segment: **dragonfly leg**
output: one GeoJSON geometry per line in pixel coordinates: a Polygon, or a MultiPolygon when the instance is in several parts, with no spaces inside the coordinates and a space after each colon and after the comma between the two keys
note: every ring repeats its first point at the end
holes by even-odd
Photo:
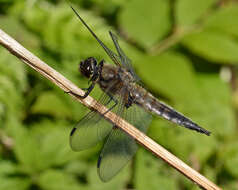
{"type": "MultiPolygon", "coordinates": [[[[88,82],[90,83],[91,81],[91,85],[87,88],[83,88],[83,90],[86,90],[85,94],[81,96],[81,95],[76,94],[70,91],[66,93],[71,93],[78,97],[83,99],[87,97],[93,89],[94,88],[96,83],[98,79],[100,74],[99,72],[101,72],[104,60],[102,60],[97,67],[95,62],[95,64],[93,68],[92,67],[93,71],[93,74],[91,78],[88,82]]],[[[90,59],[89,57],[88,59],[90,59]]]]}
{"type": "MultiPolygon", "coordinates": [[[[93,73],[94,73],[92,77],[89,82],[92,82],[92,84],[87,88],[86,89],[87,90],[83,96],[79,95],[76,95],[83,99],[87,97],[93,89],[95,85],[97,80],[98,80],[100,74],[104,63],[104,60],[102,60],[102,62],[101,60],[96,68],[95,66],[93,73]]],[[[83,89],[84,91],[85,89],[85,88],[83,89]]]]}
{"type": "Polygon", "coordinates": [[[92,83],[87,89],[87,90],[83,96],[79,95],[79,97],[83,99],[87,97],[93,89],[95,87],[95,83],[92,83]]]}
{"type": "Polygon", "coordinates": [[[66,92],[66,93],[70,93],[78,97],[83,99],[87,97],[93,89],[95,87],[95,83],[93,83],[87,88],[85,89],[87,90],[84,95],[80,95],[75,93],[71,91],[66,92]]]}
{"type": "Polygon", "coordinates": [[[127,103],[125,105],[126,108],[129,108],[132,104],[133,102],[134,104],[134,98],[132,97],[130,93],[128,93],[127,103]]]}

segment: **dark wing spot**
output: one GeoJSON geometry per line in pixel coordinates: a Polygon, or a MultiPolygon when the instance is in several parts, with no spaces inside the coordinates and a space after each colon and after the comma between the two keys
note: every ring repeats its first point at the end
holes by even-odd
{"type": "Polygon", "coordinates": [[[98,159],[97,166],[97,168],[99,168],[101,163],[101,158],[102,160],[101,154],[98,159]]]}
{"type": "Polygon", "coordinates": [[[70,136],[72,136],[77,128],[73,128],[70,134],[70,136]]]}

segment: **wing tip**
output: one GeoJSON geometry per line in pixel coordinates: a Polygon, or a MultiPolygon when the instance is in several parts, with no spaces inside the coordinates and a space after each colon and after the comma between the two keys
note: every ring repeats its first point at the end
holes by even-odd
{"type": "Polygon", "coordinates": [[[112,178],[104,178],[106,177],[102,175],[104,174],[101,173],[100,167],[102,159],[102,158],[101,154],[98,159],[97,166],[97,172],[99,177],[102,182],[107,182],[112,178]]]}

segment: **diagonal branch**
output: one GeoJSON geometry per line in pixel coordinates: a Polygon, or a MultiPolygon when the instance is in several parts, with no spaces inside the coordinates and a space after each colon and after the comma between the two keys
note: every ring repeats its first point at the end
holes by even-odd
{"type": "MultiPolygon", "coordinates": [[[[16,41],[0,29],[0,44],[6,48],[9,52],[17,57],[29,66],[51,81],[59,87],[65,92],[66,92],[83,104],[89,108],[97,110],[98,112],[102,114],[106,112],[107,108],[101,105],[95,100],[89,96],[85,99],[81,99],[74,94],[84,95],[84,92],[71,82],[59,73],[38,58],[22,46],[16,41]]],[[[139,143],[158,157],[162,159],[181,173],[204,189],[213,190],[219,190],[220,188],[203,176],[180,160],[165,149],[136,128],[131,125],[124,120],[120,118],[112,112],[107,112],[104,117],[115,124],[132,137],[139,143]]]]}

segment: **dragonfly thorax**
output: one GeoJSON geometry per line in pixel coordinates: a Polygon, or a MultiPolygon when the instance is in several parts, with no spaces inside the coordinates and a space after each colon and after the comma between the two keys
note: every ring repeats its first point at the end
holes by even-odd
{"type": "Polygon", "coordinates": [[[123,82],[124,83],[127,85],[131,84],[129,83],[135,82],[135,79],[132,75],[128,70],[124,68],[120,68],[118,74],[120,78],[123,82]]]}

